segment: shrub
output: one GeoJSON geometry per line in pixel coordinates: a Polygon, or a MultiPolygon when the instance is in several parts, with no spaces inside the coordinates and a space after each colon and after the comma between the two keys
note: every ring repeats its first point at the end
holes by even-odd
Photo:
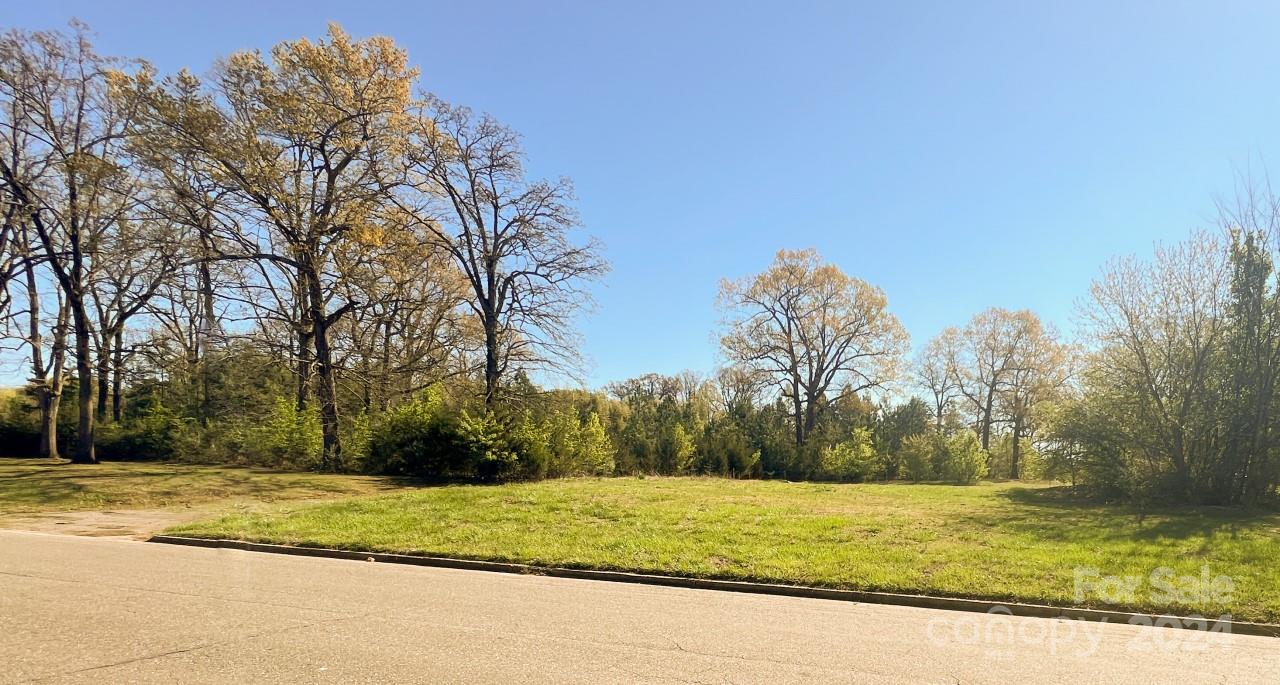
{"type": "MultiPolygon", "coordinates": [[[[993,437],[989,455],[988,471],[991,477],[1011,477],[1012,469],[1012,436],[1007,434],[997,437],[993,437]]],[[[1034,447],[1030,439],[1023,437],[1019,442],[1020,453],[1019,460],[1019,480],[1035,480],[1043,477],[1044,473],[1043,461],[1040,454],[1034,447]]]]}
{"type": "Polygon", "coordinates": [[[24,422],[12,421],[5,417],[0,417],[0,456],[9,457],[37,457],[40,447],[40,433],[38,429],[24,422]]]}
{"type": "Polygon", "coordinates": [[[667,474],[684,473],[692,469],[695,464],[697,453],[696,445],[686,429],[680,423],[671,421],[659,428],[660,432],[657,442],[657,470],[661,473],[667,474]]]}
{"type": "Polygon", "coordinates": [[[586,421],[580,421],[574,412],[560,410],[549,416],[543,429],[547,437],[549,463],[546,475],[553,477],[596,475],[611,475],[615,467],[613,446],[597,414],[591,411],[586,421]]]}
{"type": "Polygon", "coordinates": [[[311,406],[299,411],[293,401],[277,398],[262,426],[253,432],[259,449],[268,456],[272,466],[300,468],[312,468],[318,464],[323,450],[323,435],[317,408],[311,406]]]}
{"type": "Polygon", "coordinates": [[[370,445],[372,440],[372,425],[367,412],[362,411],[352,418],[347,434],[343,438],[343,453],[347,469],[354,471],[365,471],[365,463],[368,458],[370,445]]]}
{"type": "Polygon", "coordinates": [[[1142,499],[1150,493],[1150,486],[1162,484],[1158,474],[1140,466],[1153,464],[1151,459],[1139,457],[1129,446],[1133,442],[1126,421],[1104,402],[1070,401],[1054,407],[1048,418],[1048,435],[1051,448],[1043,455],[1042,470],[1045,477],[1065,480],[1088,496],[1107,501],[1142,499]]]}
{"type": "Polygon", "coordinates": [[[467,478],[474,476],[474,465],[469,463],[470,447],[460,430],[458,422],[442,409],[442,401],[438,392],[430,391],[423,396],[396,407],[382,415],[373,430],[364,467],[368,472],[392,475],[402,475],[434,479],[467,478]]]}
{"type": "Polygon", "coordinates": [[[143,416],[124,425],[110,424],[100,425],[95,432],[95,452],[98,459],[113,461],[146,460],[168,460],[176,457],[183,426],[180,418],[157,402],[149,408],[143,416]]]}
{"type": "Polygon", "coordinates": [[[943,477],[950,482],[962,484],[971,484],[976,482],[987,474],[987,456],[975,434],[966,430],[958,433],[947,440],[943,477]]]}
{"type": "Polygon", "coordinates": [[[463,411],[458,425],[463,451],[460,456],[458,466],[463,467],[470,465],[479,480],[490,482],[505,480],[514,476],[517,470],[519,458],[508,437],[508,431],[491,411],[474,417],[463,411]]]}
{"type": "Polygon", "coordinates": [[[534,480],[545,478],[552,459],[549,446],[550,432],[548,423],[534,421],[530,412],[526,410],[520,422],[511,429],[510,441],[520,460],[518,477],[525,479],[534,480]]]}
{"type": "Polygon", "coordinates": [[[884,472],[884,460],[874,449],[869,431],[864,428],[857,428],[850,439],[824,448],[820,455],[821,468],[826,477],[837,480],[855,482],[871,479],[884,472]]]}
{"type": "Polygon", "coordinates": [[[615,466],[614,455],[615,450],[603,426],[597,413],[591,411],[586,421],[582,424],[579,436],[579,442],[576,455],[576,460],[584,473],[591,475],[611,475],[614,471],[615,466]]]}
{"type": "Polygon", "coordinates": [[[722,475],[734,477],[749,477],[759,475],[761,458],[761,450],[755,448],[744,433],[732,421],[718,420],[712,422],[706,432],[694,464],[692,470],[698,473],[722,475]]]}
{"type": "Polygon", "coordinates": [[[935,453],[938,449],[939,437],[935,434],[930,432],[917,434],[903,438],[900,454],[904,476],[908,479],[916,482],[935,479],[938,475],[935,469],[935,453]]]}

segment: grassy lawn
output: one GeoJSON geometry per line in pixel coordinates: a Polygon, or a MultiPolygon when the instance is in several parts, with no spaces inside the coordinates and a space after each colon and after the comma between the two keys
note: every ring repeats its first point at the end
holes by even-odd
{"type": "Polygon", "coordinates": [[[61,460],[0,458],[0,514],[15,514],[113,509],[146,509],[244,502],[262,502],[367,495],[398,487],[396,481],[384,478],[284,472],[250,468],[158,463],[118,462],[76,466],[61,460]]]}
{"type": "Polygon", "coordinates": [[[1102,574],[1142,578],[1135,600],[1111,607],[1212,615],[1231,613],[1239,620],[1280,621],[1280,513],[1207,509],[1148,513],[1141,521],[1132,509],[1076,503],[1054,487],[990,483],[971,487],[935,485],[838,485],[686,478],[620,478],[487,486],[439,487],[314,505],[280,506],[273,512],[243,513],[170,530],[177,534],[362,550],[426,554],[555,565],[1052,603],[1064,605],[1108,606],[1095,597],[1078,604],[1073,598],[1076,567],[1094,567],[1102,574]],[[1198,598],[1159,598],[1149,578],[1161,566],[1198,579],[1206,565],[1212,576],[1229,575],[1235,588],[1229,601],[1198,598]]]}

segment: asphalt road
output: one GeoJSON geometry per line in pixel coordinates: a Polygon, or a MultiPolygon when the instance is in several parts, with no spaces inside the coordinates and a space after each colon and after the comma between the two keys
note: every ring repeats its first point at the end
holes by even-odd
{"type": "Polygon", "coordinates": [[[152,544],[142,542],[0,531],[0,682],[489,682],[749,682],[968,683],[973,682],[1280,683],[1280,639],[1056,620],[1005,617],[912,608],[310,558],[152,544]]]}

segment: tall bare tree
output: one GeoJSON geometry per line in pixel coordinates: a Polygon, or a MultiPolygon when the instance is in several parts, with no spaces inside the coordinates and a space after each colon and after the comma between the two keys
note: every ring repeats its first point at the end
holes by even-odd
{"type": "Polygon", "coordinates": [[[988,451],[994,423],[997,419],[997,400],[1008,385],[1016,357],[1026,343],[1034,313],[1025,310],[1017,312],[993,307],[974,316],[962,331],[960,344],[951,348],[952,357],[950,364],[958,390],[967,401],[974,413],[974,425],[983,449],[988,451]]]}
{"type": "Polygon", "coordinates": [[[90,290],[97,258],[95,252],[102,237],[121,221],[133,205],[136,184],[122,142],[133,111],[108,93],[108,77],[129,64],[96,54],[89,40],[86,27],[73,22],[71,34],[10,30],[0,38],[0,99],[18,106],[5,106],[5,129],[22,129],[30,153],[46,171],[36,180],[11,167],[5,154],[0,162],[0,175],[10,201],[18,204],[21,221],[30,224],[44,253],[44,260],[63,293],[70,315],[79,387],[77,441],[72,460],[84,463],[94,463],[93,356],[94,319],[90,305],[90,290]]]}
{"type": "Polygon", "coordinates": [[[1011,442],[1010,479],[1021,478],[1021,439],[1028,434],[1037,409],[1064,389],[1072,375],[1071,348],[1061,342],[1057,330],[1043,324],[1033,313],[1025,312],[1016,320],[1020,329],[1017,337],[1021,342],[1005,370],[1005,379],[997,400],[1000,414],[1009,424],[1011,442]]]}
{"type": "Polygon", "coordinates": [[[219,64],[204,91],[193,77],[185,73],[159,86],[142,77],[123,85],[147,104],[146,134],[160,145],[197,152],[245,216],[225,242],[238,246],[227,258],[255,260],[289,272],[296,284],[296,304],[301,322],[299,356],[314,365],[316,393],[324,439],[322,469],[343,469],[338,419],[338,383],[332,336],[344,316],[365,303],[345,298],[335,256],[383,207],[389,175],[397,174],[407,135],[408,113],[416,70],[409,66],[406,53],[385,36],[354,40],[333,24],[325,40],[282,42],[272,50],[270,62],[257,52],[236,52],[219,64]]]}
{"type": "Polygon", "coordinates": [[[758,401],[762,386],[767,382],[754,370],[740,366],[724,366],[717,370],[714,379],[717,396],[718,409],[724,413],[729,414],[752,408],[758,401]]]}
{"type": "Polygon", "coordinates": [[[422,107],[411,153],[412,166],[407,185],[419,193],[409,196],[409,204],[453,257],[470,285],[468,304],[483,332],[485,404],[491,408],[499,401],[503,378],[510,372],[543,365],[572,372],[578,360],[572,318],[591,300],[584,286],[608,271],[598,242],[591,238],[575,243],[570,234],[579,225],[571,183],[563,178],[553,182],[526,179],[523,152],[516,134],[487,115],[474,115],[471,111],[428,96],[422,107]]]}
{"type": "Polygon", "coordinates": [[[918,353],[914,368],[917,382],[929,392],[935,421],[935,431],[942,432],[945,415],[960,395],[958,378],[952,366],[952,362],[957,356],[956,350],[960,342],[960,332],[954,328],[947,328],[934,338],[918,353]]]}
{"type": "Polygon", "coordinates": [[[10,247],[20,251],[26,302],[26,335],[24,342],[28,346],[31,373],[30,381],[38,409],[40,426],[39,455],[43,457],[55,457],[59,455],[57,436],[57,424],[65,382],[65,360],[69,310],[65,305],[65,296],[54,281],[53,288],[54,309],[51,321],[45,320],[43,287],[51,278],[39,276],[42,260],[39,255],[39,247],[29,227],[21,226],[17,232],[10,247]]]}
{"type": "Polygon", "coordinates": [[[1154,261],[1142,262],[1132,257],[1114,261],[1091,288],[1092,304],[1084,310],[1085,321],[1100,350],[1094,357],[1094,372],[1110,387],[1122,389],[1134,398],[1138,423],[1132,433],[1142,451],[1165,458],[1171,466],[1175,489],[1181,496],[1192,496],[1196,482],[1208,475],[1212,447],[1219,433],[1213,363],[1226,337],[1229,323],[1226,313],[1230,299],[1231,272],[1221,240],[1207,234],[1200,234],[1180,245],[1158,247],[1154,261]]]}
{"type": "Polygon", "coordinates": [[[444,379],[469,372],[478,347],[477,329],[465,317],[463,307],[469,286],[449,254],[439,248],[411,217],[392,211],[385,226],[369,227],[356,253],[338,258],[351,261],[343,286],[349,290],[348,299],[365,299],[369,305],[354,310],[338,333],[339,363],[349,381],[351,394],[360,397],[365,411],[383,411],[399,400],[411,396],[444,379]]]}
{"type": "Polygon", "coordinates": [[[106,421],[109,403],[111,410],[110,419],[118,423],[121,419],[124,360],[128,353],[123,344],[126,329],[131,319],[145,311],[149,302],[170,278],[180,263],[180,242],[174,228],[161,218],[142,215],[135,220],[122,220],[99,240],[97,248],[100,263],[93,276],[90,293],[96,317],[97,379],[98,385],[96,415],[98,421],[106,421]]]}
{"type": "Polygon", "coordinates": [[[793,410],[796,447],[802,447],[825,407],[845,397],[878,388],[894,379],[907,344],[907,334],[895,316],[887,310],[887,299],[880,289],[843,273],[836,266],[822,262],[815,249],[796,251],[780,250],[769,269],[755,276],[720,283],[719,305],[725,316],[725,332],[721,339],[722,350],[731,362],[761,371],[774,379],[793,410]]]}

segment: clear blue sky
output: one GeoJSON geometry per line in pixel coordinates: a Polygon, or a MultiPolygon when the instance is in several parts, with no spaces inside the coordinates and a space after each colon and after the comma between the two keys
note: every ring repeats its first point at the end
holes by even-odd
{"type": "Polygon", "coordinates": [[[1109,256],[1149,252],[1154,241],[1178,239],[1213,219],[1213,203],[1251,161],[1280,159],[1280,50],[1276,50],[1280,5],[1272,2],[714,2],[213,2],[8,2],[0,24],[49,29],[76,15],[97,30],[102,52],[148,58],[164,72],[187,66],[202,72],[217,55],[318,34],[334,19],[355,35],[389,34],[409,50],[427,88],[452,101],[490,112],[523,133],[535,173],[575,179],[587,228],[605,242],[614,271],[597,291],[598,311],[583,321],[591,385],[650,371],[711,370],[716,358],[714,298],[719,278],[760,271],[778,248],[814,247],[849,273],[881,286],[917,344],[988,306],[1029,307],[1070,332],[1074,305],[1109,256]]]}

